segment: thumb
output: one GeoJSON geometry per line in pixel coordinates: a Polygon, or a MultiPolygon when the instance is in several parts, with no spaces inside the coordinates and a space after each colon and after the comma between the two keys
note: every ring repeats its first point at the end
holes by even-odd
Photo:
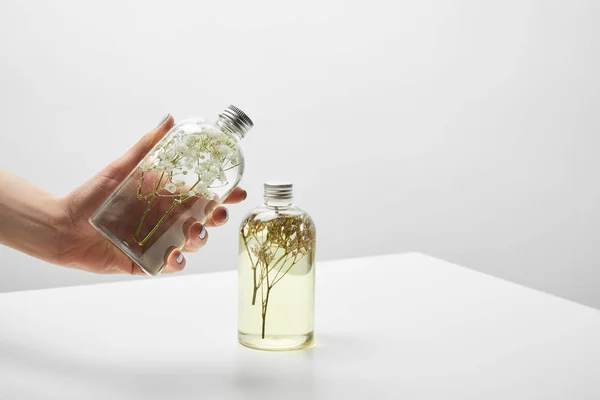
{"type": "Polygon", "coordinates": [[[146,134],[134,145],[125,153],[120,157],[111,163],[100,172],[102,176],[118,182],[122,181],[147,154],[154,146],[174,125],[174,119],[170,114],[166,114],[161,120],[156,128],[146,134]]]}

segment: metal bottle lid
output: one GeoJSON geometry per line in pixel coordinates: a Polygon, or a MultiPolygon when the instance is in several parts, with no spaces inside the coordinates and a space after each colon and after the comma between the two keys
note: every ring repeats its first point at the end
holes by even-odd
{"type": "Polygon", "coordinates": [[[223,112],[219,114],[220,121],[224,124],[226,128],[239,134],[243,138],[245,135],[254,125],[251,119],[240,109],[233,105],[229,105],[223,112]]]}
{"type": "Polygon", "coordinates": [[[292,183],[286,182],[264,182],[264,198],[270,200],[288,200],[292,199],[292,191],[293,187],[292,183]]]}

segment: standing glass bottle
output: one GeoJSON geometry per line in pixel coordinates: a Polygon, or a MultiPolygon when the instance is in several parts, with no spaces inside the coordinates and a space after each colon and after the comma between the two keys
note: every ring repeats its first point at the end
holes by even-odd
{"type": "Polygon", "coordinates": [[[166,256],[176,248],[181,249],[186,241],[185,229],[193,222],[198,221],[204,224],[207,219],[241,180],[244,169],[244,159],[238,143],[253,125],[249,117],[235,106],[228,106],[213,124],[202,119],[189,119],[179,122],[167,133],[90,218],[90,223],[148,274],[153,276],[159,274],[166,265],[166,256]]]}
{"type": "Polygon", "coordinates": [[[240,343],[248,347],[264,350],[291,350],[305,348],[313,343],[315,280],[315,257],[316,235],[315,225],[308,214],[292,204],[292,183],[264,183],[264,205],[252,211],[243,221],[240,228],[239,275],[239,299],[238,338],[240,343]]]}

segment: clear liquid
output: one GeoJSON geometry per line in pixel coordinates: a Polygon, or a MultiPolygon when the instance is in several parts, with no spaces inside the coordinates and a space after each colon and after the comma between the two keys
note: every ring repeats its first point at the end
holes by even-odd
{"type": "Polygon", "coordinates": [[[252,348],[264,350],[291,350],[305,348],[313,343],[315,282],[315,258],[314,247],[301,257],[276,264],[281,257],[285,260],[285,251],[271,245],[273,260],[269,265],[272,269],[268,273],[268,285],[266,275],[261,279],[261,272],[266,269],[257,265],[257,256],[247,249],[265,241],[267,235],[262,232],[254,237],[245,237],[240,233],[239,276],[239,295],[238,338],[241,344],[252,348]]]}

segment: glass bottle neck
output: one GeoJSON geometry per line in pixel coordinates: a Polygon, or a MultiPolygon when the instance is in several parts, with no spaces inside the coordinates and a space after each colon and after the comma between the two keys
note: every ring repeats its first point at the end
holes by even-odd
{"type": "Polygon", "coordinates": [[[267,208],[274,209],[279,209],[288,208],[292,206],[292,199],[279,199],[265,198],[264,200],[264,204],[267,208]]]}
{"type": "Polygon", "coordinates": [[[243,132],[242,132],[229,122],[226,118],[220,117],[218,117],[215,123],[217,127],[218,127],[224,132],[231,135],[236,141],[240,141],[243,137],[243,132]]]}

